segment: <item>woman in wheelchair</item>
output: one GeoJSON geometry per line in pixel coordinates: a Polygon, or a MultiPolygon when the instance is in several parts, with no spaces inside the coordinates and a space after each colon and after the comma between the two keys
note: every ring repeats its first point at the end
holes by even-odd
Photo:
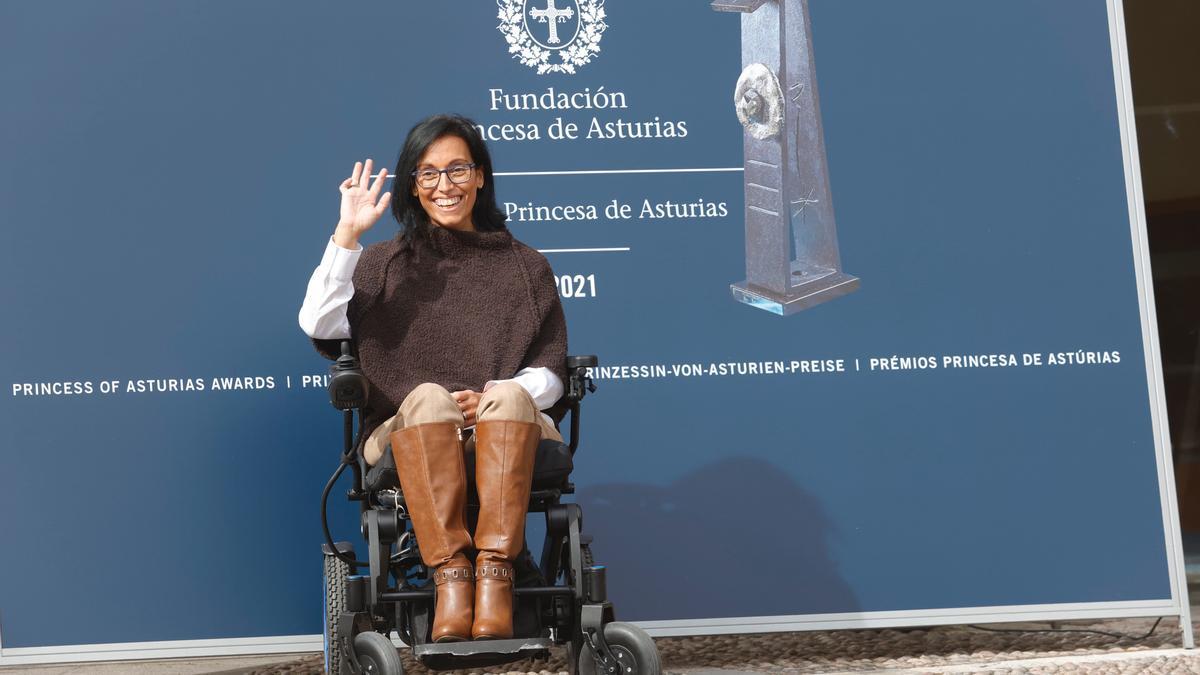
{"type": "Polygon", "coordinates": [[[336,359],[338,340],[353,338],[373,393],[363,412],[365,461],[373,465],[388,451],[393,456],[424,564],[433,572],[436,596],[432,639],[438,642],[513,636],[513,562],[522,549],[536,446],[541,438],[562,438],[545,413],[563,394],[567,340],[564,317],[551,268],[541,253],[513,239],[495,202],[491,156],[472,123],[458,115],[435,115],[413,126],[399,155],[392,194],[383,190],[389,171],[384,167],[372,181],[372,159],[358,164],[342,183],[340,217],[320,264],[309,281],[299,323],[324,354],[336,359]],[[463,453],[473,448],[476,458],[475,486],[480,506],[473,540],[466,523],[467,481],[463,453]],[[362,248],[358,242],[389,207],[401,227],[396,237],[362,248]]]}

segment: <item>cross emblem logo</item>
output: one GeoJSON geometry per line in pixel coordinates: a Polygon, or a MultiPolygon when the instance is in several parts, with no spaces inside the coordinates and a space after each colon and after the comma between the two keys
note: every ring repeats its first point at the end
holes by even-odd
{"type": "Polygon", "coordinates": [[[503,35],[508,45],[508,51],[514,59],[542,74],[555,73],[573,75],[600,53],[601,37],[607,28],[605,0],[496,0],[499,23],[497,27],[503,35]]]}
{"type": "Polygon", "coordinates": [[[543,9],[531,9],[530,12],[531,17],[541,22],[549,24],[549,31],[548,44],[557,44],[561,42],[557,29],[557,24],[566,21],[574,16],[574,11],[570,8],[566,8],[560,9],[555,7],[555,0],[547,0],[547,6],[543,9]]]}

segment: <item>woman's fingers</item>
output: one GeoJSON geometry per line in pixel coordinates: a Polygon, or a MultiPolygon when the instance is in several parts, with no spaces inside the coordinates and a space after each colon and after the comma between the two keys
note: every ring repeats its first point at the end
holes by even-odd
{"type": "Polygon", "coordinates": [[[471,426],[477,423],[478,406],[480,398],[480,394],[471,390],[466,390],[451,393],[463,414],[466,426],[471,426]]]}
{"type": "Polygon", "coordinates": [[[387,175],[387,169],[385,168],[380,170],[379,174],[371,186],[370,193],[373,201],[378,198],[387,175]]]}
{"type": "Polygon", "coordinates": [[[340,192],[345,196],[349,190],[361,188],[362,192],[356,192],[352,201],[351,209],[359,209],[365,206],[369,206],[374,210],[377,218],[385,212],[390,202],[391,192],[380,194],[388,177],[388,172],[386,168],[381,169],[379,175],[368,185],[371,180],[371,173],[373,166],[373,160],[369,158],[362,162],[356,162],[351,176],[343,181],[339,187],[340,192]],[[361,199],[364,195],[370,199],[361,199]]]}
{"type": "Polygon", "coordinates": [[[382,215],[387,210],[392,194],[391,192],[387,192],[382,195],[376,207],[376,211],[378,215],[382,215]]]}

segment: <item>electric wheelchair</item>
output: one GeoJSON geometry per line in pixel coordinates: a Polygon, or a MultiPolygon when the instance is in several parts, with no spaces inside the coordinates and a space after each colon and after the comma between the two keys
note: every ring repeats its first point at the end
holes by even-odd
{"type": "MultiPolygon", "coordinates": [[[[429,570],[423,565],[390,452],[371,468],[362,456],[362,409],[369,393],[369,384],[359,368],[350,340],[341,342],[341,356],[330,368],[329,392],[332,404],[344,414],[344,445],[341,462],[322,492],[322,516],[325,590],[325,670],[331,675],[402,675],[403,667],[398,651],[389,638],[393,629],[423,665],[434,670],[487,667],[527,658],[548,658],[551,646],[565,645],[570,674],[657,675],[662,671],[654,640],[634,625],[615,621],[613,606],[606,598],[605,567],[594,562],[590,548],[591,537],[582,533],[582,513],[579,505],[560,501],[575,490],[569,478],[579,439],[580,401],[596,388],[586,373],[598,363],[595,356],[568,356],[566,393],[557,405],[571,414],[569,444],[543,439],[537,448],[529,513],[544,513],[546,534],[539,562],[535,562],[527,546],[515,562],[514,638],[438,643],[429,641],[435,593],[429,570]],[[360,505],[361,531],[367,542],[367,560],[358,560],[349,542],[334,542],[328,526],[327,509],[329,494],[347,466],[353,471],[353,487],[346,496],[360,505]]],[[[466,454],[469,508],[477,503],[473,490],[474,456],[466,454]]]]}

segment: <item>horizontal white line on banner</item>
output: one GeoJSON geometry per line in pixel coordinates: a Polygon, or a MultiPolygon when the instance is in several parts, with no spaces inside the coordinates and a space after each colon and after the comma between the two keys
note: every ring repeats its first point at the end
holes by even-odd
{"type": "Polygon", "coordinates": [[[582,248],[560,249],[537,249],[541,253],[574,253],[597,252],[628,252],[632,249],[629,247],[611,247],[607,248],[582,248]]]}
{"type": "Polygon", "coordinates": [[[744,167],[711,167],[709,168],[682,168],[662,169],[588,170],[540,171],[508,172],[495,172],[494,176],[531,176],[617,174],[677,173],[733,172],[744,172],[744,167]]]}
{"type": "MultiPolygon", "coordinates": [[[[744,172],[744,167],[711,167],[709,168],[679,168],[657,169],[622,169],[539,171],[494,172],[494,176],[538,176],[563,175],[629,174],[666,173],[694,173],[717,172],[744,172]]],[[[372,174],[369,179],[377,178],[379,174],[372,174]]],[[[388,179],[394,178],[394,175],[389,174],[388,179]]]]}

